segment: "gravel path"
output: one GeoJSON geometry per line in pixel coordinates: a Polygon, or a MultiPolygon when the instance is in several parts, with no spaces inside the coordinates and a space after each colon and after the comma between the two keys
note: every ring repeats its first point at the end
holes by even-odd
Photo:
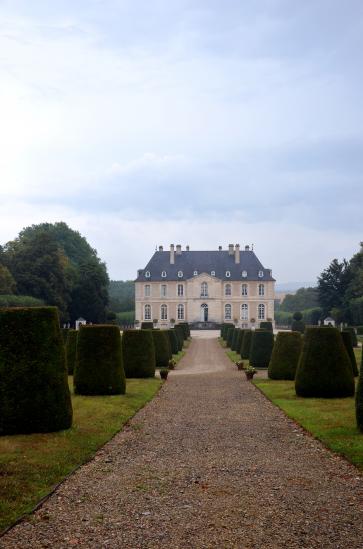
{"type": "Polygon", "coordinates": [[[12,529],[0,542],[1,548],[24,547],[151,548],[337,548],[363,548],[363,527],[362,512],[363,480],[355,468],[326,450],[288,419],[236,371],[215,339],[196,338],[192,343],[183,361],[156,398],[135,416],[129,427],[119,434],[96,455],[95,459],[70,477],[30,520],[12,529]]]}

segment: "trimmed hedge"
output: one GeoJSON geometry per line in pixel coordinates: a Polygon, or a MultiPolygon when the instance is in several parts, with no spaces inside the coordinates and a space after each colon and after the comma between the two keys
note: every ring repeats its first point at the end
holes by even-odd
{"type": "Polygon", "coordinates": [[[273,326],[272,322],[268,321],[262,321],[260,324],[260,329],[262,329],[273,332],[273,326]]]}
{"type": "Polygon", "coordinates": [[[240,329],[239,331],[237,343],[236,348],[236,352],[241,355],[241,349],[244,335],[245,329],[240,329]]]}
{"type": "Polygon", "coordinates": [[[268,377],[272,379],[285,380],[294,380],[299,359],[302,347],[302,338],[300,332],[278,332],[272,353],[268,368],[268,377]]]}
{"type": "Polygon", "coordinates": [[[122,351],[125,374],[127,378],[146,378],[155,376],[155,351],[152,332],[151,330],[134,330],[126,330],[123,332],[122,343],[122,351]]]}
{"type": "Polygon", "coordinates": [[[359,374],[356,360],[353,348],[352,339],[351,333],[348,331],[342,331],[341,334],[345,347],[348,353],[351,364],[354,377],[358,376],[359,374]]]}
{"type": "Polygon", "coordinates": [[[185,340],[189,338],[190,336],[190,328],[188,323],[186,322],[182,322],[178,324],[180,327],[181,325],[184,331],[184,338],[185,340]]]}
{"type": "Polygon", "coordinates": [[[363,351],[362,353],[362,357],[359,376],[356,393],[355,398],[356,420],[358,429],[363,433],[363,351]]]}
{"type": "Polygon", "coordinates": [[[166,330],[167,333],[169,338],[171,349],[171,353],[174,354],[178,354],[179,350],[179,344],[176,332],[175,333],[175,329],[170,329],[166,330]]]}
{"type": "Polygon", "coordinates": [[[142,322],[141,325],[141,329],[153,329],[154,325],[153,322],[149,321],[151,322],[142,322]]]}
{"type": "Polygon", "coordinates": [[[68,375],[73,375],[75,367],[76,359],[76,352],[78,333],[75,329],[69,329],[68,332],[65,349],[66,356],[66,360],[68,375]]]}
{"type": "Polygon", "coordinates": [[[68,385],[64,346],[59,324],[57,307],[40,307],[38,308],[17,308],[0,310],[0,435],[23,433],[51,432],[70,428],[72,423],[72,407],[68,385]]]}
{"type": "Polygon", "coordinates": [[[363,326],[358,326],[357,325],[356,330],[357,335],[363,335],[363,326]]]}
{"type": "Polygon", "coordinates": [[[241,348],[240,354],[242,359],[249,359],[250,351],[252,337],[253,331],[247,328],[244,332],[241,348]]]}
{"type": "Polygon", "coordinates": [[[249,359],[251,365],[256,368],[267,368],[269,364],[271,357],[272,350],[274,345],[274,337],[272,332],[265,330],[258,329],[254,331],[252,338],[249,359]]]}
{"type": "Polygon", "coordinates": [[[232,339],[231,348],[232,351],[237,351],[237,344],[240,331],[240,329],[239,328],[235,328],[232,339]]]}
{"type": "Polygon", "coordinates": [[[125,394],[126,386],[125,374],[123,366],[121,346],[121,337],[119,327],[114,325],[87,325],[80,327],[77,341],[76,362],[74,374],[74,388],[75,394],[88,395],[102,395],[125,394]]]}
{"type": "Polygon", "coordinates": [[[302,351],[297,368],[295,380],[295,388],[297,396],[308,397],[317,397],[328,398],[345,397],[354,395],[354,379],[350,360],[341,336],[337,328],[330,327],[315,327],[311,328],[307,328],[305,332],[302,351]]]}
{"type": "Polygon", "coordinates": [[[291,330],[295,332],[299,332],[303,334],[305,331],[306,326],[304,321],[302,320],[293,320],[291,326],[291,330]]]}
{"type": "Polygon", "coordinates": [[[228,328],[231,327],[231,324],[227,323],[225,323],[222,328],[222,337],[225,342],[227,340],[228,328]]]}
{"type": "Polygon", "coordinates": [[[178,340],[178,349],[180,352],[183,348],[184,342],[184,332],[183,328],[179,325],[175,325],[174,329],[176,333],[178,340]]]}
{"type": "Polygon", "coordinates": [[[347,327],[343,329],[344,332],[348,332],[351,334],[352,342],[353,347],[356,348],[358,347],[358,341],[356,332],[354,328],[352,327],[347,327]]]}
{"type": "Polygon", "coordinates": [[[152,330],[152,334],[153,338],[155,353],[155,364],[156,368],[167,368],[169,361],[171,357],[169,344],[169,340],[165,330],[152,330]]]}
{"type": "Polygon", "coordinates": [[[233,325],[229,327],[227,333],[227,338],[226,343],[227,341],[227,347],[231,348],[233,339],[234,331],[235,331],[235,327],[233,325]]]}
{"type": "Polygon", "coordinates": [[[68,333],[70,329],[68,328],[61,328],[61,332],[64,344],[66,345],[66,344],[68,333]]]}

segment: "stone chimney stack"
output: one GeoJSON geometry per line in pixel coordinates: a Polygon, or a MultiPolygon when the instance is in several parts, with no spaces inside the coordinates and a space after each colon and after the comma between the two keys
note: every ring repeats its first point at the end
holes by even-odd
{"type": "Polygon", "coordinates": [[[240,263],[240,246],[241,245],[237,244],[235,246],[235,263],[238,264],[240,263]]]}
{"type": "Polygon", "coordinates": [[[186,251],[190,251],[190,247],[188,244],[186,247],[186,251]]]}
{"type": "Polygon", "coordinates": [[[234,246],[233,244],[229,244],[228,249],[229,247],[229,254],[230,256],[234,255],[234,246]]]}
{"type": "Polygon", "coordinates": [[[181,255],[182,251],[181,249],[181,245],[179,244],[180,245],[176,245],[176,255],[181,255]]]}
{"type": "Polygon", "coordinates": [[[175,257],[174,244],[171,244],[170,247],[170,264],[174,264],[175,262],[175,257]]]}
{"type": "Polygon", "coordinates": [[[222,251],[222,246],[219,246],[218,249],[220,251],[222,251]]]}
{"type": "Polygon", "coordinates": [[[245,247],[245,251],[249,251],[250,249],[249,245],[246,245],[245,247]]]}
{"type": "Polygon", "coordinates": [[[159,252],[163,252],[163,246],[159,246],[159,252]]]}

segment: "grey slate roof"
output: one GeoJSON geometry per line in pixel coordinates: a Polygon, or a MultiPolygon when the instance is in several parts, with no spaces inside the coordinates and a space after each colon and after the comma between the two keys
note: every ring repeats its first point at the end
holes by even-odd
{"type": "Polygon", "coordinates": [[[180,256],[175,253],[175,264],[170,264],[170,251],[156,251],[144,269],[138,271],[137,282],[144,281],[178,281],[186,280],[195,276],[193,271],[198,271],[198,274],[206,273],[210,275],[211,271],[215,271],[215,277],[224,280],[237,281],[250,281],[254,280],[267,281],[271,281],[276,280],[272,277],[270,269],[265,269],[253,251],[240,250],[240,263],[236,265],[234,255],[229,255],[228,250],[218,250],[214,251],[182,251],[180,256]],[[183,278],[178,277],[178,271],[183,271],[183,278]],[[247,277],[243,278],[242,273],[243,270],[247,271],[247,277]],[[161,275],[162,271],[166,271],[167,275],[164,279],[161,275]],[[146,271],[150,271],[150,278],[145,277],[146,271]],[[263,277],[258,276],[258,271],[263,271],[263,277]],[[225,277],[228,270],[232,276],[225,277]]]}

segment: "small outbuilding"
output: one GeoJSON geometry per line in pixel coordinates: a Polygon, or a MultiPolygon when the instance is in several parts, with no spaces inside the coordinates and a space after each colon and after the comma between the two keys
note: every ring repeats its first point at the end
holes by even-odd
{"type": "Polygon", "coordinates": [[[325,318],[323,322],[324,326],[331,326],[335,327],[335,322],[333,318],[332,317],[328,317],[326,318],[325,318]]]}

